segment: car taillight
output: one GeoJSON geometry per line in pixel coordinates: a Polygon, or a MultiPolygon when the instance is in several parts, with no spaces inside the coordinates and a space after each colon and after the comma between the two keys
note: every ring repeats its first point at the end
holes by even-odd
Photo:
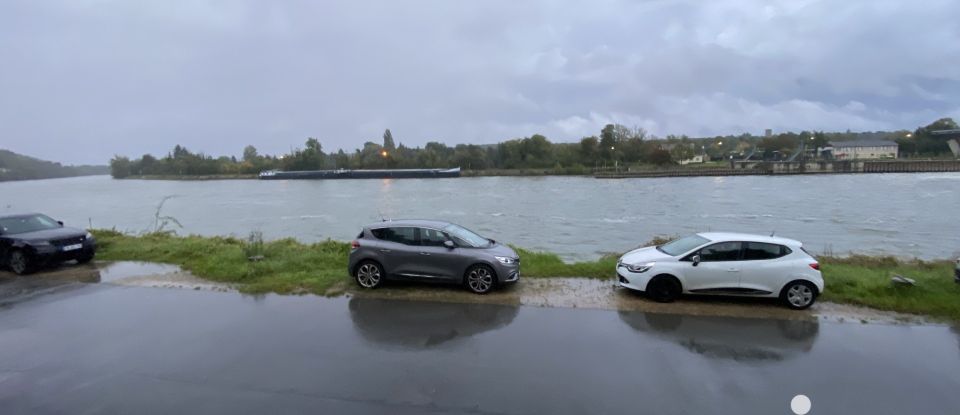
{"type": "Polygon", "coordinates": [[[820,268],[819,264],[815,262],[816,263],[810,263],[809,265],[812,269],[817,270],[818,270],[819,272],[820,268]]]}
{"type": "Polygon", "coordinates": [[[356,249],[360,247],[359,241],[357,240],[353,240],[351,243],[351,249],[356,249]]]}

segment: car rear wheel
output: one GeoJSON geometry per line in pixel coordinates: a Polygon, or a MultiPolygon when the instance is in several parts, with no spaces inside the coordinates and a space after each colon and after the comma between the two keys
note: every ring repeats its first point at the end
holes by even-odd
{"type": "Polygon", "coordinates": [[[472,266],[467,272],[465,280],[468,289],[473,292],[479,294],[485,294],[489,292],[493,289],[496,282],[496,278],[494,272],[489,266],[481,264],[472,266]]]}
{"type": "Polygon", "coordinates": [[[362,287],[370,289],[379,287],[383,281],[383,272],[380,265],[373,261],[364,261],[357,266],[355,272],[355,277],[358,284],[362,287]]]}
{"type": "Polygon", "coordinates": [[[648,284],[647,293],[649,297],[658,302],[662,302],[666,303],[675,301],[679,297],[682,292],[682,288],[679,282],[671,276],[664,276],[660,277],[656,277],[648,284]]]}
{"type": "Polygon", "coordinates": [[[815,302],[817,295],[817,289],[810,283],[806,281],[794,281],[786,285],[781,294],[781,299],[788,307],[796,310],[800,310],[808,308],[815,302]]]}
{"type": "Polygon", "coordinates": [[[20,275],[29,274],[32,269],[30,259],[23,250],[18,249],[11,252],[8,260],[8,264],[11,270],[16,274],[20,275]]]}

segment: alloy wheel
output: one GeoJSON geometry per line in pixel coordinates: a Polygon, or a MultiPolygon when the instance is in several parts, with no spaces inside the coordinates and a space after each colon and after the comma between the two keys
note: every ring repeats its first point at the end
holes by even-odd
{"type": "Polygon", "coordinates": [[[364,263],[358,269],[356,278],[358,282],[362,287],[371,288],[378,286],[381,280],[381,272],[378,266],[372,263],[364,263]]]}
{"type": "Polygon", "coordinates": [[[492,288],[494,279],[492,273],[485,267],[479,266],[472,269],[468,274],[468,284],[471,290],[477,293],[484,293],[488,291],[492,288]]]}
{"type": "Polygon", "coordinates": [[[20,251],[14,251],[11,255],[9,262],[10,267],[14,273],[18,274],[22,274],[26,272],[28,265],[27,259],[25,255],[20,251]]]}

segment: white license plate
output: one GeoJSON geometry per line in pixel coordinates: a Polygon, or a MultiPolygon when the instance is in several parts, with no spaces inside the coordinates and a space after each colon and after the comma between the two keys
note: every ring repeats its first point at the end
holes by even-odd
{"type": "Polygon", "coordinates": [[[73,245],[68,245],[63,247],[62,250],[65,251],[70,251],[80,249],[82,248],[82,244],[75,244],[73,245]]]}

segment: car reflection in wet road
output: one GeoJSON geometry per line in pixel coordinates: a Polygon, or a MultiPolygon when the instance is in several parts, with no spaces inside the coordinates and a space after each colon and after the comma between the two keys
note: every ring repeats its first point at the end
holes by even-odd
{"type": "Polygon", "coordinates": [[[960,404],[960,356],[957,352],[957,333],[947,327],[787,321],[662,315],[595,310],[398,301],[367,298],[325,298],[310,296],[245,296],[234,293],[147,288],[109,284],[77,284],[71,289],[57,290],[0,308],[0,414],[50,413],[472,413],[540,414],[619,413],[695,414],[721,413],[758,414],[789,413],[789,401],[797,394],[810,396],[814,413],[900,414],[909,413],[953,413],[960,404]]]}
{"type": "Polygon", "coordinates": [[[462,304],[390,300],[370,298],[352,297],[349,302],[350,316],[356,330],[367,341],[382,346],[418,350],[452,344],[474,335],[503,327],[511,323],[519,312],[519,307],[475,304],[462,304]]]}
{"type": "Polygon", "coordinates": [[[781,320],[678,315],[668,314],[642,313],[622,311],[618,313],[621,320],[636,330],[679,344],[692,352],[712,358],[731,359],[737,361],[761,361],[768,360],[779,361],[799,354],[811,352],[817,337],[820,323],[816,320],[781,320]]]}

